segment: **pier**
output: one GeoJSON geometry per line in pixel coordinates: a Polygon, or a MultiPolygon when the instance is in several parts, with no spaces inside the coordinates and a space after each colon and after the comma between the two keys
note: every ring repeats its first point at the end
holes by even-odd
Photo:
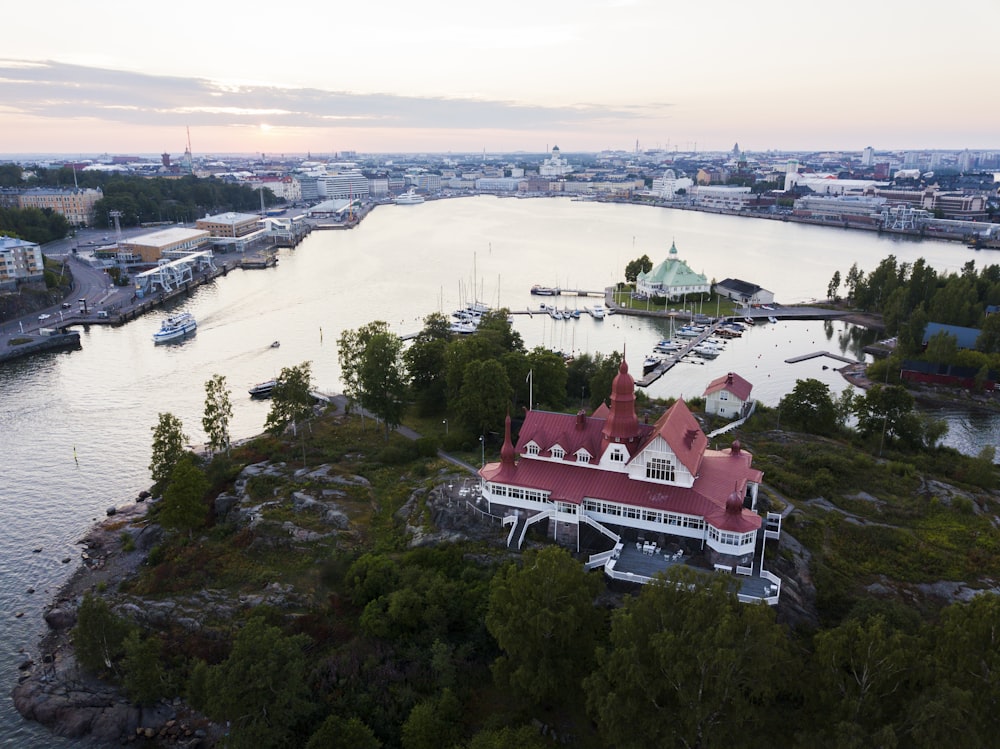
{"type": "Polygon", "coordinates": [[[695,338],[691,338],[689,343],[681,350],[666,358],[656,367],[635,381],[636,386],[647,387],[655,382],[678,363],[691,353],[694,348],[716,333],[722,321],[717,319],[695,338]]]}
{"type": "Polygon", "coordinates": [[[857,360],[845,357],[826,351],[819,351],[793,357],[783,360],[788,364],[797,363],[819,357],[826,357],[849,364],[858,364],[857,360]]]}

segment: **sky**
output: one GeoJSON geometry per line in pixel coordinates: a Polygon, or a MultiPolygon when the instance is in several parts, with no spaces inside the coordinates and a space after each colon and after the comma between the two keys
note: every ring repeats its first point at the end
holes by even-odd
{"type": "Polygon", "coordinates": [[[944,7],[889,0],[791,1],[677,0],[382,0],[355,3],[245,0],[241,3],[180,0],[158,6],[108,0],[49,0],[39,6],[22,2],[4,8],[0,66],[0,153],[182,154],[190,138],[193,153],[449,153],[522,151],[541,154],[557,144],[564,153],[658,148],[678,151],[769,150],[953,149],[1000,150],[1000,96],[995,87],[1000,0],[952,0],[944,7]]]}

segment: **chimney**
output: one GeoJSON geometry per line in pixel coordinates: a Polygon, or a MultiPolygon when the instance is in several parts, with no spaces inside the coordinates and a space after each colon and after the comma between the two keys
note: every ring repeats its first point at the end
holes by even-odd
{"type": "Polygon", "coordinates": [[[576,413],[576,429],[581,430],[583,429],[585,425],[586,413],[582,408],[576,413]]]}

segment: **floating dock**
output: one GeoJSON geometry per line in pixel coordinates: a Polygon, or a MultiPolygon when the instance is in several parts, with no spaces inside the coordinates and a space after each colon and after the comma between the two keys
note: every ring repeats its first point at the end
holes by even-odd
{"type": "Polygon", "coordinates": [[[819,357],[826,357],[849,364],[857,364],[858,360],[845,357],[826,351],[815,352],[785,359],[785,363],[791,364],[800,362],[819,357]]]}

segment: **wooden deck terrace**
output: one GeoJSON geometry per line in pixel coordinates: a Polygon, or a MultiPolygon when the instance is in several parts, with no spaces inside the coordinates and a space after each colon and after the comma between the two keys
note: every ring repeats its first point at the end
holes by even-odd
{"type": "Polygon", "coordinates": [[[725,574],[730,576],[736,588],[736,594],[742,602],[760,602],[777,605],[780,594],[780,578],[766,571],[756,574],[752,573],[753,568],[739,568],[735,570],[718,569],[714,572],[689,565],[690,555],[686,554],[679,557],[660,549],[650,554],[635,542],[626,542],[621,543],[621,548],[617,550],[617,556],[612,555],[604,565],[605,574],[615,580],[645,584],[654,580],[656,576],[680,565],[690,566],[700,574],[725,574]]]}

